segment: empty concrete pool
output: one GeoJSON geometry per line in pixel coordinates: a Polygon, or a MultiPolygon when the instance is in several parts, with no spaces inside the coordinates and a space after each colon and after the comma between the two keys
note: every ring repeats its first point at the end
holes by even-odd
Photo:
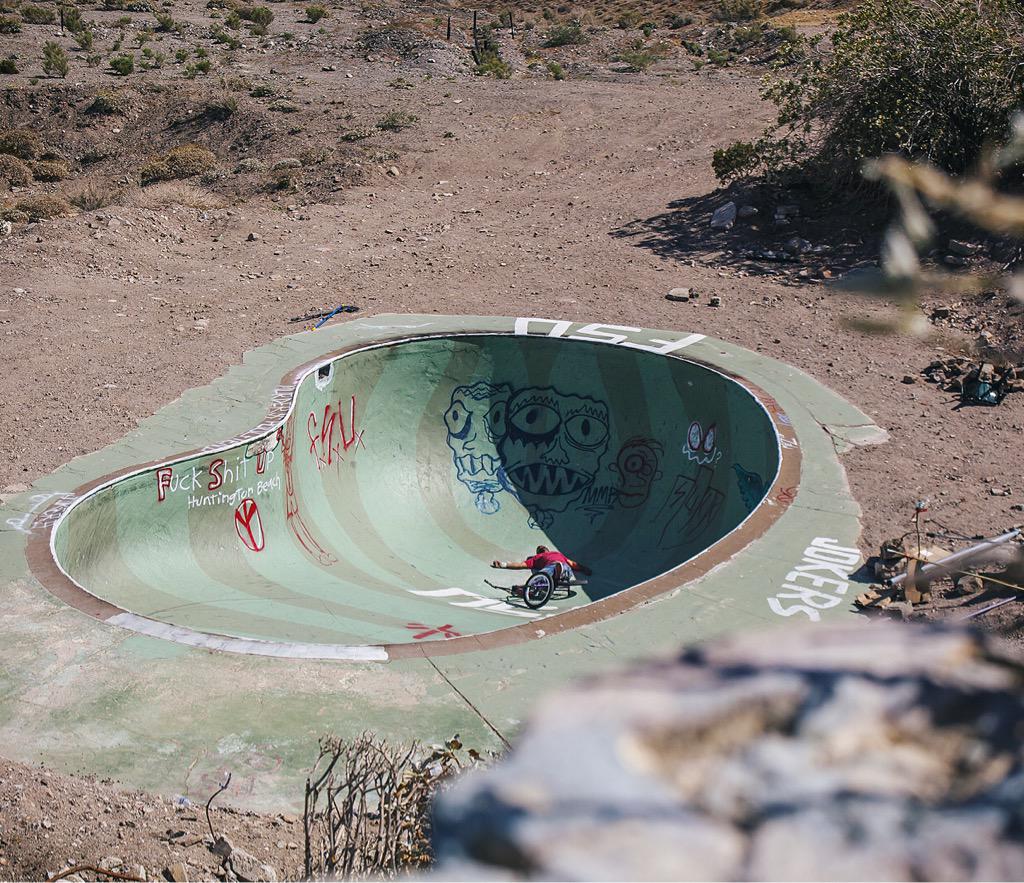
{"type": "Polygon", "coordinates": [[[233,442],[121,475],[91,490],[66,512],[52,538],[52,550],[62,572],[106,620],[153,634],[242,652],[345,655],[345,648],[454,638],[491,633],[628,594],[575,618],[578,622],[620,611],[632,587],[651,584],[700,555],[715,563],[715,546],[754,514],[779,473],[781,448],[772,415],[750,385],[685,356],[685,340],[632,343],[597,326],[567,337],[518,334],[452,334],[384,340],[329,354],[294,371],[276,398],[277,416],[233,442]],[[489,569],[491,559],[524,558],[539,542],[560,549],[594,569],[589,584],[535,612],[485,582],[512,584],[514,576],[489,569]],[[438,602],[444,604],[444,629],[438,629],[438,602]]]}

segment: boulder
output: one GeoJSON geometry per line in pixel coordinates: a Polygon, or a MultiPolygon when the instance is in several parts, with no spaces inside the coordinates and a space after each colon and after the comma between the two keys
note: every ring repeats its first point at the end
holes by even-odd
{"type": "Polygon", "coordinates": [[[489,770],[470,773],[436,800],[433,832],[436,879],[667,879],[820,880],[1019,879],[1024,873],[1024,708],[1021,700],[1024,664],[993,636],[949,628],[880,621],[870,624],[794,627],[726,638],[661,662],[645,664],[581,683],[542,701],[510,755],[489,770]]]}

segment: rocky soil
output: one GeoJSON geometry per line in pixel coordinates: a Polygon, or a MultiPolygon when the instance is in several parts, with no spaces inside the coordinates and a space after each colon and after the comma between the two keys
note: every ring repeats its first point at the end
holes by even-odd
{"type": "MultiPolygon", "coordinates": [[[[133,880],[181,880],[300,878],[304,856],[302,819],[286,814],[262,815],[213,804],[209,821],[217,838],[226,838],[238,850],[226,859],[223,841],[217,846],[208,826],[203,799],[195,804],[180,796],[168,798],[119,788],[113,783],[57,774],[50,770],[0,761],[0,880],[41,880],[83,865],[113,871],[133,880]]],[[[116,879],[84,869],[65,877],[71,880],[116,879]]]]}

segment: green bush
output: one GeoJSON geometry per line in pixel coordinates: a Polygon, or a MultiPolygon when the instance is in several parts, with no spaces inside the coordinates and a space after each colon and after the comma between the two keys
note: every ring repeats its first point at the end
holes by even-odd
{"type": "Polygon", "coordinates": [[[547,63],[547,70],[552,79],[560,81],[566,79],[566,74],[564,69],[561,64],[553,61],[547,63]]]}
{"type": "Polygon", "coordinates": [[[795,74],[770,84],[764,94],[778,106],[778,121],[754,141],[738,143],[715,153],[713,167],[720,180],[775,173],[790,166],[841,186],[857,180],[864,159],[896,152],[916,160],[928,161],[952,173],[962,173],[976,161],[984,143],[1005,140],[1011,114],[1020,106],[1024,80],[1019,48],[1024,40],[1024,6],[1014,0],[945,0],[924,5],[916,0],[865,0],[860,6],[840,16],[828,50],[815,51],[799,64],[795,74]]]}
{"type": "Polygon", "coordinates": [[[274,14],[268,7],[262,6],[248,7],[239,10],[240,17],[250,22],[252,26],[251,31],[258,36],[262,36],[267,34],[270,26],[274,19],[274,14]]]}
{"type": "Polygon", "coordinates": [[[745,21],[757,19],[763,14],[763,0],[720,0],[714,16],[722,21],[745,21]]]}
{"type": "Polygon", "coordinates": [[[211,120],[220,121],[226,120],[237,112],[239,107],[238,100],[233,96],[228,95],[208,103],[204,111],[204,116],[211,120]]]}
{"type": "Polygon", "coordinates": [[[577,45],[586,42],[587,38],[578,21],[557,25],[549,30],[542,45],[547,48],[553,48],[568,45],[577,45]]]}
{"type": "Polygon", "coordinates": [[[88,51],[92,49],[94,44],[94,35],[92,30],[88,29],[83,29],[73,35],[78,48],[84,51],[88,51]]]}
{"type": "Polygon", "coordinates": [[[144,69],[157,69],[162,68],[166,60],[166,54],[162,52],[154,50],[148,47],[144,47],[141,52],[142,58],[140,62],[140,67],[144,69]]]}
{"type": "Polygon", "coordinates": [[[667,53],[667,45],[662,43],[651,45],[646,45],[643,40],[637,39],[631,43],[627,49],[621,51],[615,56],[615,60],[624,63],[628,72],[644,72],[654,63],[664,57],[667,53]]]}
{"type": "Polygon", "coordinates": [[[630,10],[622,14],[617,20],[616,25],[619,29],[626,30],[638,27],[642,21],[642,17],[640,13],[634,10],[630,10]]]}
{"type": "Polygon", "coordinates": [[[193,79],[200,74],[207,75],[212,67],[210,59],[203,59],[186,65],[185,64],[184,73],[185,77],[189,79],[193,79]]]}
{"type": "Polygon", "coordinates": [[[26,23],[31,24],[50,24],[54,23],[56,17],[53,9],[45,6],[27,4],[22,6],[20,12],[22,20],[26,23]]]}
{"type": "Polygon", "coordinates": [[[479,75],[493,77],[499,79],[509,79],[512,75],[512,70],[511,66],[495,53],[485,56],[476,67],[476,73],[479,75]]]}
{"type": "Polygon", "coordinates": [[[0,74],[11,75],[19,73],[15,57],[9,57],[7,58],[0,59],[0,74]]]}
{"type": "Polygon", "coordinates": [[[64,28],[72,34],[78,34],[86,29],[86,24],[79,9],[75,6],[71,5],[61,5],[61,15],[64,28]]]}
{"type": "Polygon", "coordinates": [[[163,32],[173,32],[176,28],[176,23],[173,17],[167,13],[154,11],[154,17],[156,21],[156,30],[163,32]]]}
{"type": "Polygon", "coordinates": [[[97,94],[85,110],[86,114],[101,116],[107,115],[122,114],[128,110],[128,102],[125,96],[117,92],[105,91],[97,94]]]}
{"type": "Polygon", "coordinates": [[[47,41],[44,45],[42,55],[43,59],[42,64],[43,72],[48,75],[65,78],[69,70],[69,61],[67,53],[57,42],[47,41]]]}
{"type": "Polygon", "coordinates": [[[308,23],[315,24],[328,16],[328,11],[323,5],[311,5],[305,9],[307,21],[308,23]]]}
{"type": "Polygon", "coordinates": [[[676,30],[680,29],[692,24],[693,20],[692,15],[673,13],[667,20],[666,24],[669,29],[676,30]]]}
{"type": "Polygon", "coordinates": [[[127,53],[112,57],[110,63],[110,67],[115,74],[122,76],[126,76],[132,73],[135,67],[135,60],[132,54],[127,53]]]}
{"type": "Polygon", "coordinates": [[[0,34],[18,34],[21,30],[21,25],[19,20],[12,16],[4,15],[0,15],[0,34]]]}
{"type": "Polygon", "coordinates": [[[419,119],[417,116],[404,111],[391,111],[379,120],[376,124],[377,128],[384,131],[398,131],[413,126],[419,119]]]}

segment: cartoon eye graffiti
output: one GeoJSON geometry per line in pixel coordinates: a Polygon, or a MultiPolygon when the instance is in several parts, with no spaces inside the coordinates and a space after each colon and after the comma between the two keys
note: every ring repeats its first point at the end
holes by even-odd
{"type": "Polygon", "coordinates": [[[504,435],[506,430],[506,424],[507,412],[505,403],[497,403],[493,405],[488,413],[488,421],[492,439],[500,437],[504,435]]]}
{"type": "Polygon", "coordinates": [[[526,403],[510,416],[510,428],[517,437],[547,441],[555,437],[561,424],[561,418],[557,411],[548,406],[537,403],[526,403]]]}
{"type": "Polygon", "coordinates": [[[703,444],[703,451],[708,454],[712,453],[715,447],[716,437],[716,425],[712,424],[708,429],[704,437],[703,444]]]}
{"type": "Polygon", "coordinates": [[[695,421],[690,424],[687,434],[686,446],[684,452],[688,458],[703,465],[707,465],[716,462],[721,456],[722,452],[717,449],[717,426],[713,422],[705,432],[699,422],[695,421]]]}
{"type": "Polygon", "coordinates": [[[444,416],[447,429],[452,436],[457,439],[465,439],[472,428],[472,415],[461,401],[454,401],[446,412],[444,416]]]}
{"type": "Polygon", "coordinates": [[[689,448],[695,452],[701,450],[703,438],[703,432],[702,428],[698,422],[694,421],[690,425],[687,439],[689,448]]]}
{"type": "Polygon", "coordinates": [[[585,449],[592,449],[604,444],[608,434],[607,425],[585,414],[578,414],[568,419],[565,426],[569,441],[577,447],[585,449]]]}
{"type": "Polygon", "coordinates": [[[633,454],[627,457],[623,465],[623,471],[633,474],[642,474],[644,470],[644,458],[638,454],[633,454]]]}

